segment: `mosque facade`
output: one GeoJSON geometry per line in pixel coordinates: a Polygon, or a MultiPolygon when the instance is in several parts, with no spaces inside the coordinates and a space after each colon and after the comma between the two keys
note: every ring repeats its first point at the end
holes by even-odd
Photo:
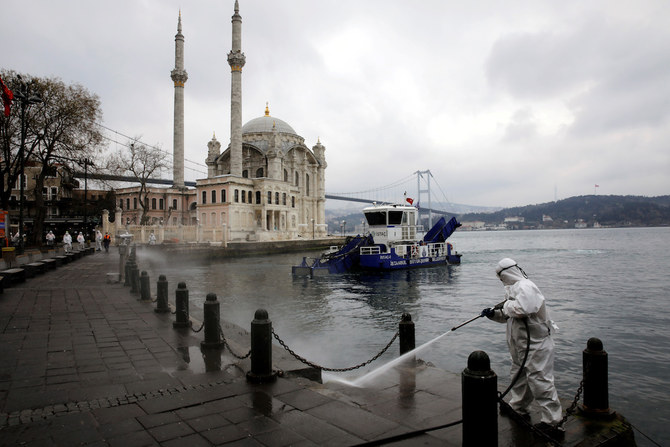
{"type": "MultiPolygon", "coordinates": [[[[184,67],[184,37],[182,33],[180,14],[175,42],[175,69],[170,73],[174,84],[174,137],[173,186],[169,188],[149,187],[149,200],[156,201],[158,209],[150,209],[150,222],[168,226],[181,225],[194,225],[201,229],[200,235],[211,234],[213,238],[221,237],[225,241],[269,241],[324,237],[328,231],[325,222],[325,148],[319,140],[310,150],[303,138],[286,122],[271,115],[267,103],[264,114],[242,125],[242,72],[246,59],[241,47],[241,18],[236,0],[232,20],[232,48],[227,58],[231,69],[231,109],[230,142],[224,149],[214,135],[207,145],[207,178],[196,180],[195,189],[184,186],[184,87],[188,77],[184,67]]],[[[123,223],[139,222],[137,206],[137,188],[125,188],[116,191],[123,223]]]]}

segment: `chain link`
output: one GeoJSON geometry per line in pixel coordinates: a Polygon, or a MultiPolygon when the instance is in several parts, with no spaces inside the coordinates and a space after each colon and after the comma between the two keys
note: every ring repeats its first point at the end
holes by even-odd
{"type": "MultiPolygon", "coordinates": [[[[565,416],[554,426],[558,428],[562,426],[567,420],[575,411],[580,399],[581,394],[583,391],[584,384],[584,380],[582,379],[578,388],[575,396],[570,406],[566,409],[565,416]]],[[[588,376],[588,370],[586,370],[583,376],[588,376]]]]}
{"type": "Polygon", "coordinates": [[[227,341],[224,334],[220,324],[220,321],[218,325],[219,333],[221,337],[224,347],[226,347],[233,356],[238,359],[241,360],[248,358],[251,354],[251,348],[246,355],[242,356],[235,353],[232,349],[230,345],[227,341]]]}
{"type": "Polygon", "coordinates": [[[342,372],[351,371],[365,366],[376,360],[387,351],[399,335],[399,331],[397,331],[389,342],[380,352],[370,359],[357,365],[345,368],[327,368],[309,361],[296,353],[275,333],[274,329],[272,329],[272,335],[285,350],[298,360],[303,363],[314,368],[329,372],[342,372]]]}

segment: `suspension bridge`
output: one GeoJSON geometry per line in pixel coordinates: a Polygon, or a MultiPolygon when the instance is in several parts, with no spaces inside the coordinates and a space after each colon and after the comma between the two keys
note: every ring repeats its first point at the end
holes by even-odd
{"type": "MultiPolygon", "coordinates": [[[[367,204],[380,203],[397,203],[409,195],[414,205],[419,208],[420,214],[427,215],[432,223],[432,214],[443,215],[454,215],[453,211],[439,208],[452,208],[451,203],[430,170],[418,170],[401,179],[388,184],[361,191],[351,192],[326,192],[325,197],[330,200],[343,201],[367,204]],[[435,202],[436,208],[432,207],[435,202]]],[[[102,137],[110,143],[114,145],[116,150],[123,148],[130,148],[131,142],[139,143],[159,151],[168,159],[172,158],[173,154],[157,146],[146,143],[105,126],[100,123],[96,123],[101,129],[102,137]],[[129,142],[123,142],[124,138],[129,142]]],[[[84,170],[83,172],[75,172],[75,177],[82,179],[93,179],[129,183],[138,183],[136,178],[128,176],[108,174],[84,170]]],[[[185,159],[184,168],[194,172],[198,175],[206,176],[206,168],[202,163],[191,160],[185,159]]],[[[150,184],[172,186],[173,179],[152,178],[145,181],[150,184]]],[[[196,181],[184,181],[186,187],[196,187],[196,181]]]]}

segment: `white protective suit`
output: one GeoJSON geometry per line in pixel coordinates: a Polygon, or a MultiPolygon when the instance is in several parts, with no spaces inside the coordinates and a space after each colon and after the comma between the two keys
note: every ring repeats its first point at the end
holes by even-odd
{"type": "Polygon", "coordinates": [[[102,249],[102,245],[103,237],[102,233],[98,230],[97,229],[95,238],[96,244],[96,251],[101,251],[102,249]]]}
{"type": "Polygon", "coordinates": [[[81,249],[82,251],[85,247],[85,239],[81,231],[77,237],[77,241],[79,244],[80,251],[81,249]]]}
{"type": "Polygon", "coordinates": [[[72,238],[70,234],[66,231],[64,237],[63,235],[63,240],[64,248],[66,253],[72,251],[72,238]]]}
{"type": "Polygon", "coordinates": [[[545,298],[539,289],[525,274],[512,259],[506,258],[498,263],[496,272],[505,286],[505,304],[489,318],[502,323],[507,322],[507,341],[512,360],[511,377],[515,377],[523,361],[527,345],[527,334],[523,319],[527,318],[531,339],[530,348],[524,369],[510,392],[510,406],[520,414],[528,414],[533,400],[537,402],[541,409],[541,421],[552,425],[558,423],[562,417],[562,409],[554,383],[554,344],[551,334],[552,329],[558,329],[549,318],[545,303],[545,298]]]}

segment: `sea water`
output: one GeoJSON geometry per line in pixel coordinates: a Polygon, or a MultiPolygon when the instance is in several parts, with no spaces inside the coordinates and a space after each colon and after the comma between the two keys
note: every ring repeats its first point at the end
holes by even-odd
{"type": "MultiPolygon", "coordinates": [[[[457,232],[449,240],[463,256],[462,265],[374,274],[345,274],[316,278],[292,277],[290,267],[314,252],[243,258],[199,265],[156,265],[151,275],[166,274],[172,291],[179,281],[185,281],[189,290],[192,315],[200,319],[206,293],[217,293],[223,318],[248,329],[256,308],[267,309],[276,333],[298,354],[324,367],[343,368],[364,362],[381,350],[395,334],[403,311],[410,313],[416,326],[416,346],[423,345],[503,299],[503,288],[493,269],[502,257],[513,257],[544,293],[552,318],[560,328],[556,335],[556,385],[562,398],[572,400],[581,380],[583,350],[589,337],[600,337],[609,356],[609,405],[662,445],[670,445],[670,277],[670,228],[613,229],[457,232]]],[[[505,325],[479,318],[422,350],[418,357],[448,371],[460,373],[466,367],[468,354],[476,350],[487,351],[502,386],[508,384],[510,363],[505,338],[505,325]]],[[[362,370],[339,375],[343,381],[353,382],[398,357],[397,342],[385,355],[362,370]]],[[[653,445],[637,432],[638,446],[653,445]]]]}

